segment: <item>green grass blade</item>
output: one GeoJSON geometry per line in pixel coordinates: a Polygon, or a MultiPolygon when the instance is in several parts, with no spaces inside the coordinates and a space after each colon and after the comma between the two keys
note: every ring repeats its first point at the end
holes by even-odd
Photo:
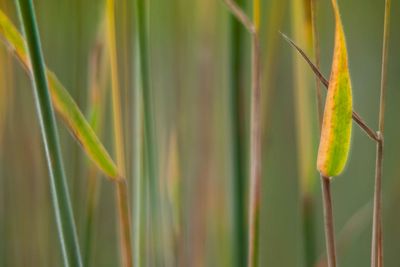
{"type": "Polygon", "coordinates": [[[73,214],[70,202],[68,188],[65,177],[57,131],[55,118],[50,96],[46,75],[45,67],[34,11],[32,0],[21,0],[16,1],[20,20],[27,40],[27,48],[29,51],[29,56],[32,67],[32,78],[37,111],[40,123],[43,140],[46,152],[46,156],[49,169],[52,198],[55,211],[58,231],[62,249],[65,266],[82,266],[81,259],[73,214]]]}
{"type": "Polygon", "coordinates": [[[150,226],[151,231],[154,233],[150,239],[155,251],[155,262],[159,265],[164,265],[164,261],[166,257],[162,248],[165,247],[165,238],[162,233],[160,224],[161,218],[159,207],[160,207],[160,190],[158,182],[159,181],[158,158],[158,152],[154,118],[153,103],[149,69],[150,69],[149,62],[150,64],[148,46],[148,24],[149,2],[142,0],[135,0],[137,36],[138,42],[139,74],[141,94],[143,98],[143,121],[145,160],[145,164],[148,177],[148,181],[150,200],[150,208],[151,206],[150,216],[153,222],[150,226]],[[157,241],[154,237],[158,239],[157,241]]]}
{"type": "MultiPolygon", "coordinates": [[[[245,202],[246,189],[245,158],[245,145],[241,137],[243,126],[241,122],[241,109],[244,103],[241,99],[243,83],[244,58],[242,54],[244,47],[244,30],[241,25],[233,15],[229,15],[229,20],[229,46],[230,50],[229,67],[229,107],[231,144],[232,154],[231,152],[232,179],[231,202],[233,214],[232,219],[233,236],[232,249],[232,257],[234,266],[244,266],[247,261],[247,243],[246,220],[247,216],[245,202]]],[[[243,0],[235,1],[239,6],[243,6],[243,0]]]]}
{"type": "MultiPolygon", "coordinates": [[[[89,157],[108,178],[115,180],[121,178],[117,167],[111,158],[95,133],[87,121],[77,105],[63,85],[60,83],[55,74],[48,70],[46,70],[51,98],[54,104],[55,109],[61,117],[68,128],[82,146],[84,150],[89,157]]],[[[26,71],[32,76],[32,70],[28,58],[27,51],[24,44],[25,42],[22,36],[4,13],[0,9],[0,35],[5,43],[22,64],[26,71]]]]}

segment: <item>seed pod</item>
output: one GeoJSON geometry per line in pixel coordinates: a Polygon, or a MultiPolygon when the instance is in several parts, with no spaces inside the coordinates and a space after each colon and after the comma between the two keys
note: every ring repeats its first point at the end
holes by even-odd
{"type": "Polygon", "coordinates": [[[326,177],[338,176],[343,170],[347,160],[349,152],[351,135],[352,121],[352,99],[351,84],[348,65],[347,51],[343,29],[338,7],[336,0],[332,0],[332,3],[335,16],[335,41],[333,59],[328,91],[326,99],[318,154],[317,167],[320,173],[326,177]]]}

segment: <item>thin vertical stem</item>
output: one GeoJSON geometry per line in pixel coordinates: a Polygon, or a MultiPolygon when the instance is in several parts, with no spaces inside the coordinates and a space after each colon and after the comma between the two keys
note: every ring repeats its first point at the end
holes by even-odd
{"type": "Polygon", "coordinates": [[[386,91],[387,75],[387,67],[388,53],[389,45],[390,23],[391,1],[392,0],[386,0],[385,3],[384,27],[383,44],[382,57],[381,78],[380,93],[379,126],[379,130],[382,136],[384,132],[385,112],[386,91]]]}
{"type": "Polygon", "coordinates": [[[259,0],[253,0],[253,21],[251,21],[239,6],[231,0],[224,0],[224,2],[230,10],[233,15],[241,22],[251,35],[252,39],[251,63],[252,67],[251,84],[252,82],[251,99],[250,124],[250,159],[249,163],[250,167],[250,187],[248,238],[248,267],[253,267],[258,265],[258,243],[259,225],[260,201],[261,193],[260,191],[261,169],[261,99],[260,76],[261,72],[260,58],[261,56],[258,32],[260,24],[260,4],[259,0]]]}
{"type": "MultiPolygon", "coordinates": [[[[148,47],[148,30],[147,25],[148,21],[148,1],[144,0],[136,0],[136,21],[138,44],[139,70],[139,74],[141,94],[143,98],[143,102],[144,136],[146,169],[149,179],[148,183],[149,189],[150,206],[152,210],[149,215],[152,218],[150,227],[154,227],[152,234],[151,240],[158,239],[156,243],[154,243],[156,249],[156,253],[163,253],[162,248],[165,244],[165,238],[161,230],[159,209],[160,203],[158,179],[158,165],[155,126],[151,87],[149,69],[150,67],[148,47]]],[[[162,264],[164,259],[159,259],[157,254],[155,261],[157,265],[162,264]]]]}
{"type": "Polygon", "coordinates": [[[328,266],[331,267],[336,267],[336,252],[335,239],[334,228],[333,213],[331,193],[330,181],[330,177],[321,176],[321,182],[323,202],[324,214],[324,219],[325,237],[327,254],[328,266]]]}
{"type": "Polygon", "coordinates": [[[371,267],[382,266],[382,256],[378,257],[377,255],[382,253],[382,249],[378,247],[383,245],[381,243],[380,245],[381,233],[381,190],[382,169],[383,155],[383,138],[382,141],[378,141],[376,147],[377,147],[376,158],[375,180],[374,195],[373,221],[372,237],[371,254],[371,267]]]}
{"type": "MultiPolygon", "coordinates": [[[[314,212],[314,195],[310,192],[303,197],[303,206],[305,245],[306,256],[305,257],[306,262],[306,266],[310,266],[314,265],[316,259],[315,250],[315,245],[314,212]]],[[[314,57],[316,66],[319,70],[320,64],[320,58],[319,37],[317,25],[317,5],[316,0],[311,0],[310,3],[311,25],[314,57]]],[[[317,76],[315,76],[316,90],[316,101],[317,105],[318,125],[320,131],[322,126],[323,110],[323,105],[322,98],[321,85],[319,80],[317,76]]]]}
{"type": "Polygon", "coordinates": [[[46,155],[49,171],[52,199],[55,212],[58,232],[65,266],[82,266],[81,258],[73,214],[69,197],[68,185],[67,184],[60,149],[58,133],[52,104],[51,102],[45,69],[45,65],[40,42],[39,33],[36,21],[32,0],[20,0],[16,1],[19,17],[26,40],[33,74],[32,77],[36,107],[39,119],[46,155]]]}
{"type": "MultiPolygon", "coordinates": [[[[134,226],[134,233],[136,233],[133,238],[134,254],[134,266],[145,266],[143,259],[142,261],[143,249],[142,235],[143,237],[145,231],[144,224],[144,208],[146,194],[145,193],[143,165],[143,122],[142,99],[140,79],[139,70],[140,65],[138,58],[135,56],[135,74],[136,80],[134,90],[134,141],[134,153],[133,157],[134,161],[133,163],[134,175],[134,215],[133,220],[134,226]]],[[[136,39],[135,42],[135,55],[138,55],[138,44],[136,39]]]]}
{"type": "Polygon", "coordinates": [[[120,236],[122,260],[122,265],[127,267],[129,266],[133,266],[132,252],[131,235],[130,213],[128,197],[128,188],[126,179],[117,182],[117,188],[116,186],[119,219],[120,229],[120,236]]]}
{"type": "Polygon", "coordinates": [[[252,80],[251,107],[250,130],[250,190],[249,223],[249,237],[248,266],[253,267],[258,265],[258,247],[259,221],[261,189],[261,130],[260,107],[260,90],[260,50],[257,33],[253,34],[252,49],[252,80]]]}
{"type": "Polygon", "coordinates": [[[129,200],[127,184],[125,175],[126,171],[124,149],[124,141],[122,125],[122,118],[120,92],[116,44],[115,23],[115,4],[114,0],[107,0],[106,13],[107,11],[107,31],[111,70],[112,95],[114,142],[117,161],[117,164],[123,177],[123,181],[116,183],[116,197],[118,209],[119,223],[119,233],[122,262],[123,266],[129,267],[133,265],[132,253],[131,232],[129,200]]]}
{"type": "Polygon", "coordinates": [[[260,76],[260,47],[258,33],[260,25],[260,0],[253,0],[253,18],[254,32],[252,35],[252,82],[251,101],[250,128],[250,184],[249,229],[249,242],[248,263],[248,267],[253,267],[258,266],[259,229],[261,185],[261,145],[261,99],[260,76]]]}
{"type": "MultiPolygon", "coordinates": [[[[317,24],[317,5],[316,0],[311,0],[311,25],[312,29],[313,47],[315,62],[317,69],[320,69],[320,53],[319,36],[317,24]]],[[[323,105],[322,98],[321,85],[318,77],[316,76],[315,75],[316,89],[316,96],[317,106],[318,116],[319,128],[321,129],[322,125],[323,111],[323,105]]]]}
{"type": "MultiPolygon", "coordinates": [[[[233,15],[229,15],[229,26],[230,30],[229,37],[230,40],[229,45],[230,50],[229,65],[229,106],[231,142],[232,142],[231,162],[233,179],[232,184],[231,197],[232,209],[233,213],[232,220],[232,235],[234,239],[232,243],[232,248],[233,264],[238,267],[245,266],[247,249],[246,227],[245,190],[245,180],[243,156],[244,149],[244,145],[241,138],[241,90],[243,83],[243,60],[242,53],[244,44],[243,39],[243,31],[242,26],[233,15]]],[[[244,2],[240,0],[236,2],[240,7],[244,2]]]]}
{"type": "MultiPolygon", "coordinates": [[[[103,42],[96,42],[96,43],[92,50],[89,66],[89,105],[88,116],[90,125],[98,136],[102,133],[104,118],[104,106],[105,82],[107,75],[103,75],[108,72],[108,62],[103,55],[103,42]]],[[[84,266],[91,266],[93,247],[95,240],[94,235],[96,227],[95,222],[98,211],[99,198],[102,182],[99,178],[99,173],[94,165],[89,165],[87,175],[88,181],[86,214],[85,221],[83,261],[84,266]]],[[[104,26],[100,28],[103,30],[104,26]]]]}
{"type": "Polygon", "coordinates": [[[385,3],[384,26],[383,40],[382,59],[381,74],[380,95],[379,118],[379,131],[378,133],[379,139],[377,143],[376,158],[376,169],[375,180],[374,201],[373,224],[371,252],[371,266],[383,267],[383,258],[382,213],[382,174],[383,164],[384,142],[384,129],[385,117],[386,95],[387,71],[387,65],[389,45],[390,25],[391,0],[386,0],[385,3]]]}
{"type": "MultiPolygon", "coordinates": [[[[296,122],[297,158],[299,167],[300,193],[300,197],[302,205],[304,249],[306,266],[312,266],[315,261],[315,245],[314,226],[313,222],[314,218],[314,185],[317,177],[314,170],[314,156],[312,152],[313,140],[316,136],[314,131],[311,107],[313,103],[308,92],[311,87],[311,81],[306,74],[302,60],[296,52],[293,52],[293,58],[294,96],[295,102],[294,102],[296,122]]],[[[311,7],[311,1],[303,1],[293,0],[291,2],[292,30],[294,37],[311,51],[312,47],[312,32],[313,21],[311,7]]],[[[318,96],[318,90],[316,95],[318,96]]]]}

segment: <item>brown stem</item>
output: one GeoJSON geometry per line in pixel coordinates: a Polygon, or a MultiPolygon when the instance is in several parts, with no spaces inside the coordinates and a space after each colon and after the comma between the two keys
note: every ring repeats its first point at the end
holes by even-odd
{"type": "Polygon", "coordinates": [[[379,253],[379,241],[381,238],[380,230],[381,232],[381,188],[382,172],[383,150],[383,138],[377,143],[376,158],[375,183],[374,196],[373,221],[372,235],[371,256],[371,267],[382,266],[381,262],[378,263],[379,258],[383,258],[376,255],[379,253]]]}
{"type": "Polygon", "coordinates": [[[382,209],[381,205],[382,199],[382,173],[383,157],[385,110],[386,91],[387,73],[388,48],[389,44],[390,20],[391,0],[386,0],[385,3],[384,26],[383,41],[381,74],[380,95],[379,118],[379,133],[378,131],[379,141],[377,142],[376,163],[375,185],[374,196],[373,228],[372,234],[371,257],[371,266],[383,267],[383,249],[382,218],[382,209]]]}
{"type": "MultiPolygon", "coordinates": [[[[261,120],[260,116],[261,112],[261,98],[260,77],[261,71],[260,60],[261,54],[258,34],[257,30],[258,26],[258,17],[255,20],[255,24],[251,21],[241,8],[236,5],[236,3],[231,0],[224,0],[224,2],[233,14],[243,25],[249,32],[252,38],[252,78],[250,126],[250,184],[249,219],[249,230],[248,237],[249,241],[248,248],[248,267],[252,267],[257,266],[258,253],[258,237],[259,221],[260,199],[261,161],[261,120]]],[[[256,9],[257,13],[259,8],[257,5],[256,9]]]]}
{"type": "Polygon", "coordinates": [[[122,266],[128,267],[133,266],[132,251],[131,239],[130,216],[130,212],[128,204],[129,202],[128,195],[128,191],[126,179],[116,182],[117,200],[118,205],[119,227],[119,233],[121,242],[120,244],[122,252],[121,254],[122,258],[122,266]]]}
{"type": "Polygon", "coordinates": [[[224,0],[224,2],[230,11],[243,25],[252,35],[254,35],[256,31],[254,24],[252,22],[239,6],[234,2],[231,0],[224,0]]]}
{"type": "MultiPolygon", "coordinates": [[[[318,30],[316,22],[317,18],[316,16],[317,8],[316,0],[311,0],[311,23],[312,31],[314,56],[315,60],[316,68],[319,69],[320,67],[320,52],[319,37],[318,30]]],[[[318,116],[319,128],[321,129],[322,126],[323,110],[322,94],[321,89],[320,82],[317,76],[315,77],[316,87],[316,96],[317,106],[318,116]]]]}
{"type": "Polygon", "coordinates": [[[332,200],[331,196],[330,177],[325,177],[321,175],[321,179],[322,193],[323,200],[324,218],[326,247],[327,251],[328,267],[336,267],[336,250],[335,243],[334,226],[333,217],[332,200]]]}
{"type": "Polygon", "coordinates": [[[261,130],[260,107],[260,103],[261,99],[260,94],[260,50],[258,35],[254,33],[252,44],[252,64],[253,68],[252,79],[251,114],[250,127],[250,185],[250,195],[249,218],[249,240],[248,263],[249,267],[257,266],[258,252],[257,254],[258,246],[259,211],[260,209],[260,194],[261,166],[261,130]]]}

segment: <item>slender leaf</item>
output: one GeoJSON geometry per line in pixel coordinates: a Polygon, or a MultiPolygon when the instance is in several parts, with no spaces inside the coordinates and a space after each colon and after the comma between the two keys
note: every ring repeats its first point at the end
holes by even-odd
{"type": "MultiPolygon", "coordinates": [[[[85,118],[77,105],[63,85],[59,81],[54,73],[47,69],[46,70],[47,77],[52,101],[56,110],[63,120],[72,134],[76,137],[77,141],[81,144],[84,150],[90,158],[106,176],[113,180],[120,180],[121,177],[115,164],[98,138],[85,118]]],[[[6,15],[0,10],[0,35],[5,43],[22,64],[26,71],[32,76],[32,72],[24,42],[25,42],[22,36],[6,15]]]]}
{"type": "Polygon", "coordinates": [[[329,87],[325,105],[319,150],[317,163],[318,169],[324,177],[338,176],[343,170],[347,160],[350,148],[352,111],[352,99],[351,84],[348,63],[347,51],[344,33],[339,11],[336,0],[332,0],[335,17],[335,45],[329,87]]]}

